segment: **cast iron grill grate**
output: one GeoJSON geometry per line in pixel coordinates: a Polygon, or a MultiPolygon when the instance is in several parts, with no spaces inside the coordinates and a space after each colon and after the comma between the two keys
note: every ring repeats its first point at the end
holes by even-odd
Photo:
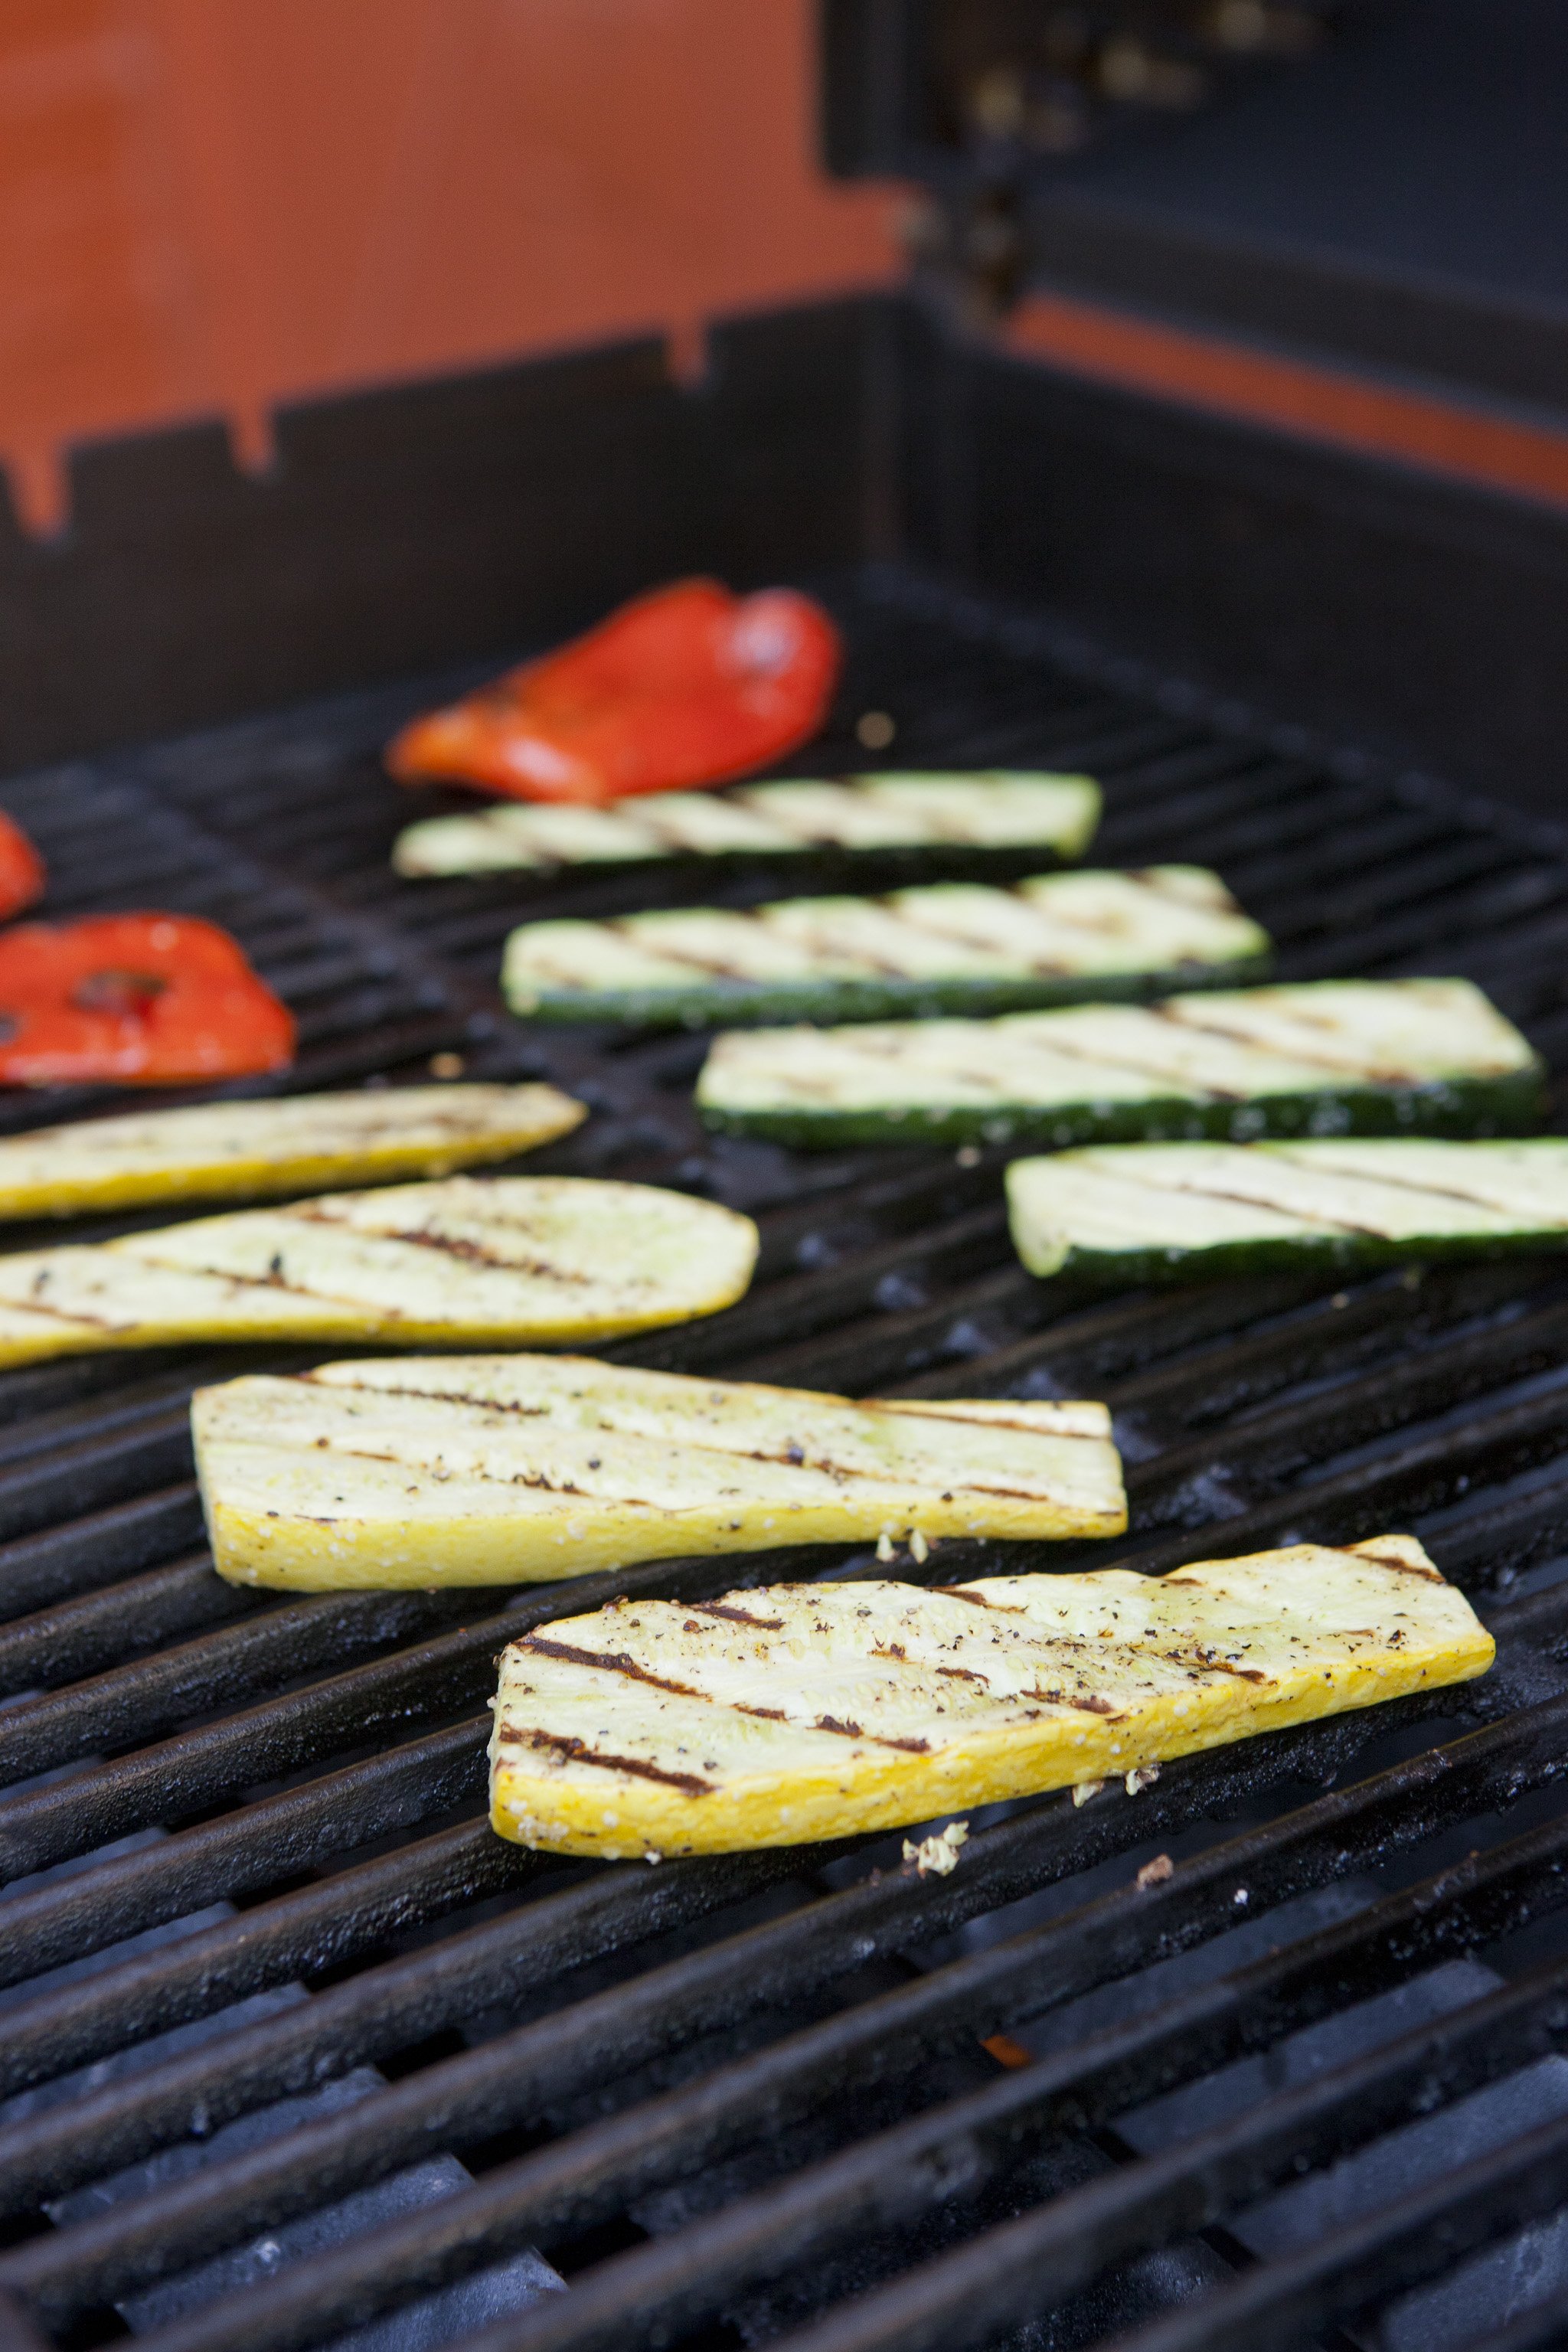
{"type": "MultiPolygon", "coordinates": [[[[306,1016],[301,1085],[416,1075],[437,1051],[580,1087],[600,1115],[547,1161],[700,1188],[752,1208],[765,1233],[759,1286],[725,1317],[623,1347],[637,1361],[846,1388],[1105,1395],[1118,1412],[1136,1506],[1121,1559],[1146,1568],[1289,1539],[1415,1526],[1494,1623],[1500,1664],[1482,1685],[1188,1760],[1137,1798],[1047,1799],[981,1819],[953,1875],[921,1880],[891,1843],[644,1867],[550,1864],[499,1843],[482,1822],[484,1704],[504,1638],[622,1591],[700,1596],[769,1572],[875,1573],[865,1553],[638,1569],[550,1592],[265,1599],[220,1587],[202,1556],[184,1405],[237,1350],[56,1366],[0,1380],[1,1755],[0,1957],[0,2344],[89,2346],[132,2329],[164,2352],[314,2346],[538,2347],[763,2342],[828,2347],[1472,2343],[1532,2297],[1541,2344],[1568,2288],[1567,1821],[1557,1788],[1568,1746],[1568,1276],[1549,1261],[1386,1276],[1338,1291],[1281,1279],[1099,1300],[1023,1276],[1008,1251],[994,1166],[923,1154],[791,1155],[703,1139],[686,1102],[700,1044],[551,1036],[507,1024],[487,982],[528,884],[400,885],[385,860],[406,801],[376,780],[372,751],[415,690],[341,703],[7,788],[50,856],[60,910],[142,898],[229,921],[306,1016]]],[[[857,652],[839,731],[813,755],[826,772],[863,763],[848,725],[864,708],[890,709],[905,761],[1089,766],[1108,786],[1100,857],[1212,862],[1281,940],[1287,972],[1467,971],[1562,1065],[1568,1049],[1558,950],[1568,929],[1568,856],[1547,836],[1247,724],[915,582],[838,583],[857,652]]],[[[647,885],[584,881],[552,890],[552,908],[596,912],[647,885]]],[[[955,1545],[898,1573],[951,1579],[1000,1554],[955,1545]]]]}

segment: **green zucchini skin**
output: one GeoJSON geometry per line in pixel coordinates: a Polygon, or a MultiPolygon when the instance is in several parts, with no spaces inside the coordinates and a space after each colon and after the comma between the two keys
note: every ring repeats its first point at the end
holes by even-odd
{"type": "Polygon", "coordinates": [[[674,850],[653,857],[567,861],[532,867],[497,867],[448,876],[408,877],[417,883],[465,881],[501,882],[547,898],[567,884],[608,882],[653,875],[668,887],[698,885],[719,891],[731,885],[771,886],[799,895],[830,895],[845,889],[866,895],[935,881],[962,880],[1000,885],[1050,872],[1075,870],[1082,864],[1082,853],[1063,853],[1047,842],[985,845],[934,842],[859,848],[803,843],[799,849],[674,850]]]}
{"type": "Polygon", "coordinates": [[[551,1023],[612,1024],[647,1029],[777,1026],[809,1021],[818,1024],[1002,1013],[1094,1002],[1147,1002],[1173,993],[1258,984],[1271,976],[1272,957],[1259,955],[1208,964],[1190,963],[1160,971],[1072,975],[1020,975],[1016,979],[963,976],[943,980],[900,978],[730,983],[716,981],[678,989],[539,992],[521,1017],[551,1023]]]}
{"type": "Polygon", "coordinates": [[[897,1144],[935,1146],[1040,1144],[1060,1148],[1094,1143],[1216,1139],[1241,1143],[1270,1137],[1421,1134],[1460,1137],[1526,1134],[1540,1127],[1546,1107],[1546,1065],[1537,1056],[1531,1064],[1493,1077],[1458,1077],[1410,1087],[1352,1087],[1205,1103],[1172,1096],[1109,1104],[916,1106],[908,1111],[816,1109],[731,1110],[719,1104],[699,1103],[701,1122],[710,1130],[806,1149],[897,1144]]]}
{"type": "Polygon", "coordinates": [[[1367,1235],[1281,1237],[1217,1244],[1197,1249],[1105,1251],[1073,1248],[1046,1280],[1066,1279],[1099,1287],[1166,1286],[1274,1275],[1323,1276],[1324,1280],[1373,1273],[1400,1265],[1482,1261],[1568,1251],[1568,1233],[1556,1229],[1507,1235],[1427,1237],[1412,1243],[1367,1235]]]}

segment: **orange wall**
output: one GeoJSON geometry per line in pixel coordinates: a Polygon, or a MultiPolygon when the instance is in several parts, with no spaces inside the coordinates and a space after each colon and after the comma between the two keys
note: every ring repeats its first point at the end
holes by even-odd
{"type": "Polygon", "coordinates": [[[61,519],[61,442],[221,409],[246,459],[266,459],[268,408],[281,398],[654,328],[671,332],[678,358],[693,359],[705,314],[870,283],[894,268],[887,195],[826,184],[812,154],[815,76],[812,0],[0,0],[0,455],[27,520],[45,526],[61,519]]]}

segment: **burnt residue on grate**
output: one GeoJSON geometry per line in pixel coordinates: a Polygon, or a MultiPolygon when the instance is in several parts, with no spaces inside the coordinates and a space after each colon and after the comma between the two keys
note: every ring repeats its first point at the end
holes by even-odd
{"type": "MultiPolygon", "coordinates": [[[[687,1101],[701,1044],[531,1033],[501,1013],[492,980],[504,929],[530,907],[599,914],[672,877],[400,883],[386,851],[416,803],[379,778],[374,746],[423,689],[363,697],[6,787],[51,861],[50,912],[155,902],[227,922],[300,1012],[306,1048],[290,1086],[402,1079],[454,1053],[475,1073],[547,1073],[587,1094],[599,1115],[541,1162],[699,1188],[751,1208],[764,1234],[758,1286],[728,1314],[615,1349],[626,1360],[845,1390],[1106,1397],[1127,1455],[1135,1523],[1114,1548],[944,1545],[909,1579],[1115,1559],[1147,1569],[1290,1540],[1415,1528],[1495,1627],[1500,1662],[1484,1682],[1185,1760],[1137,1796],[1051,1797],[981,1814],[952,1874],[920,1876],[895,1839],[646,1867],[551,1861],[500,1843],[483,1822],[485,1704],[505,1639],[622,1591],[700,1597],[773,1575],[879,1573],[865,1549],[656,1565],[527,1592],[264,1596],[221,1586],[205,1562],[184,1424],[190,1386],[262,1353],[184,1350],[12,1372],[0,1390],[0,2345],[87,2347],[132,2331],[163,2352],[411,2347],[879,2347],[1479,2346],[1534,2304],[1522,2341],[1547,2343],[1568,2290],[1568,1270],[1552,1260],[1106,1296],[1032,1282],[1011,1257],[994,1161],[900,1152],[805,1157],[702,1138],[687,1101]]],[[[1467,971],[1562,1066],[1568,1061],[1568,856],[1549,837],[1204,709],[1024,625],[889,575],[834,587],[856,650],[837,723],[809,765],[858,767],[857,713],[890,711],[900,763],[1088,767],[1108,792],[1097,857],[1212,863],[1279,940],[1286,973],[1467,971]]]]}

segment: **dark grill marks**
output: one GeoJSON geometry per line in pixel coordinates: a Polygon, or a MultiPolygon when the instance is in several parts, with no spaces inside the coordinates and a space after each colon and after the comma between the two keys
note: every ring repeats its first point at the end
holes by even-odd
{"type": "Polygon", "coordinates": [[[670,1771],[642,1759],[625,1757],[592,1748],[579,1737],[553,1734],[540,1728],[508,1727],[498,1735],[506,1743],[525,1745],[557,1755],[564,1761],[578,1762],[612,1771],[623,1772],[673,1787],[685,1795],[695,1798],[712,1792],[712,1784],[698,1776],[670,1771]]]}
{"type": "MultiPolygon", "coordinates": [[[[13,1716],[8,1745],[38,1767],[104,1759],[0,1806],[0,1843],[16,1870],[47,1867],[168,1818],[176,1834],[17,1894],[4,1974],[17,1977],[228,1899],[249,1906],[223,1926],[132,1954],[0,2016],[0,2080],[39,2083],[323,1967],[342,1978],[301,2004],[98,2087],[0,2134],[0,2181],[23,2236],[0,2256],[0,2283],[63,2347],[99,2328],[86,2313],[486,2132],[524,2147],[454,2196],[291,2263],[184,2321],[178,2352],[289,2352],[331,2340],[521,2245],[581,2243],[670,2184],[702,2179],[694,2210],[633,2253],[575,2270],[572,2295],[505,2325],[532,2352],[686,2341],[787,2273],[833,2294],[835,2252],[877,2237],[906,2271],[839,2314],[840,2352],[949,2352],[1040,2319],[1068,2262],[1108,2298],[1067,2313],[1081,2341],[1105,2342],[1119,2263],[1167,2244],[1205,2196],[1240,2235],[1265,2147],[1311,2171],[1464,2088],[1453,2052],[1483,2052],[1493,2081],[1560,2044],[1568,1846],[1549,1795],[1568,1758],[1568,1601],[1552,1587],[1498,1612],[1504,1662],[1482,1684],[1170,1764],[1152,1789],[1025,1804],[974,1830],[947,1878],[836,1855],[773,1853],[605,1868],[500,1849],[482,1826],[484,1703],[501,1647],[616,1600],[670,1599],[695,1623],[752,1630],[733,1560],[664,1563],[473,1605],[474,1595],[261,1602],[203,1643],[141,1655],[135,1585],[198,1539],[187,1498],[170,1515],[123,1465],[116,1419],[148,1368],[100,1361],[1,1380],[0,1594],[95,1594],[94,1656],[125,1661],[13,1716]],[[1180,2148],[1043,2197],[1027,2167],[1038,2148],[1338,2014],[1527,1925],[1533,1942],[1504,1989],[1421,2031],[1418,2058],[1355,2046],[1363,2074],[1255,2094],[1197,2176],[1180,2148]],[[31,2200],[186,2142],[196,2101],[226,2116],[300,2095],[362,2059],[396,2061],[389,2089],[76,2225],[47,2228],[31,2200]],[[1124,1979],[1110,2042],[1077,2030],[994,2087],[942,2090],[931,2066],[1124,1979]],[[1215,1948],[1178,2000],[1136,1971],[1246,1921],[1261,1941],[1215,1948]],[[538,2021],[443,2060],[426,2044],[522,2002],[538,2021]],[[773,2173],[742,2197],[712,2168],[755,2144],[764,2116],[773,2173]],[[1348,1879],[1373,1885],[1348,1918],[1284,1909],[1348,1879]],[[1037,1942],[994,1914],[1058,1887],[1037,1942]],[[582,1961],[614,1955],[611,1980],[583,1991],[582,1961]],[[1169,1849],[1174,1868],[1137,1887],[1138,1864],[1169,1849]],[[931,2214],[958,2233],[931,2259],[931,2214]]],[[[323,926],[347,982],[309,982],[305,1083],[425,1076],[431,1052],[462,1050],[473,1076],[530,1075],[507,1057],[538,1053],[559,1084],[600,1088],[595,1120],[550,1155],[550,1169],[703,1186],[762,1213],[769,1269],[744,1314],[622,1345],[627,1360],[763,1380],[784,1345],[801,1386],[1092,1396],[1123,1383],[1151,1469],[1186,1454],[1196,1400],[1226,1519],[1204,1493],[1157,1540],[1168,1565],[1303,1536],[1347,1545],[1392,1526],[1425,1534],[1447,1569],[1475,1585],[1551,1559],[1568,1536],[1554,1340],[1522,1354],[1509,1332],[1543,1276],[1530,1265],[1353,1286],[1342,1318],[1309,1283],[1096,1299],[975,1284],[1005,1265],[994,1166],[918,1153],[803,1157],[705,1144],[688,1118],[690,1048],[463,1027],[478,999],[408,940],[452,941],[488,992],[503,931],[528,912],[611,914],[657,895],[712,896],[702,875],[404,887],[385,870],[392,828],[414,809],[374,779],[375,715],[354,769],[289,769],[299,730],[145,757],[178,799],[293,869],[268,881],[138,786],[110,828],[98,770],[5,787],[68,893],[110,837],[120,853],[82,884],[124,904],[123,841],[138,839],[153,898],[235,921],[272,972],[324,971],[323,926]],[[883,1312],[875,1285],[909,1268],[927,1286],[929,1310],[883,1312]],[[1357,1417],[1355,1382],[1389,1397],[1384,1450],[1357,1417]],[[297,891],[302,870],[330,874],[352,916],[297,891]]],[[[909,763],[1102,766],[1109,795],[1097,863],[1211,863],[1284,943],[1284,978],[1358,968],[1469,971],[1568,1050],[1558,986],[1568,861],[1457,814],[1132,705],[1121,685],[1083,687],[886,585],[855,608],[867,705],[895,709],[909,763]]],[[[1134,1560],[1149,1529],[1118,1544],[944,1549],[974,1668],[1000,1634],[965,1579],[1134,1560]]],[[[591,1721],[543,1735],[596,1811],[648,1766],[595,1744],[591,1721]]],[[[746,1561],[744,1582],[888,1576],[862,1546],[746,1561]]],[[[1357,2210],[1374,2302],[1401,2276],[1373,2193],[1357,2210]]],[[[1244,2276],[1263,2342],[1291,2324],[1270,2299],[1295,2273],[1266,2257],[1244,2276]]],[[[1485,2181],[1467,2176],[1466,2226],[1499,2210],[1507,2136],[1485,2181]]],[[[1343,2294],[1333,2232],[1310,2252],[1327,2307],[1343,2294]]],[[[37,1102],[0,1103],[0,1126],[37,1124],[37,1102]]],[[[858,765],[850,743],[827,741],[818,765],[858,765]]]]}
{"type": "Polygon", "coordinates": [[[866,1732],[861,1726],[851,1721],[844,1721],[825,1714],[816,1718],[812,1727],[839,1736],[856,1739],[865,1739],[873,1744],[914,1754],[927,1754],[931,1753],[929,1742],[918,1738],[903,1738],[866,1732]]]}
{"type": "MultiPolygon", "coordinates": [[[[1158,1003],[1146,1008],[1157,1018],[1184,1032],[1217,1036],[1247,1049],[1279,1052],[1286,1055],[1334,1072],[1347,1087],[1364,1086],[1408,1087],[1433,1084],[1412,1072],[1394,1067],[1370,1066],[1333,1056],[1325,1050],[1315,1052],[1292,1037],[1289,1044],[1274,1047],[1264,1046],[1243,1028],[1229,1028],[1216,1017],[1200,1021],[1186,1011],[1176,1016],[1158,1003]]],[[[1235,1098],[1220,1092],[1221,1099],[1235,1098]]]]}
{"type": "Polygon", "coordinates": [[[1415,1578],[1426,1580],[1439,1580],[1432,1570],[1396,1553],[1363,1552],[1348,1555],[1356,1558],[1372,1558],[1382,1565],[1415,1578]]]}
{"type": "Polygon", "coordinates": [[[1026,1611],[995,1601],[957,1586],[939,1584],[931,1588],[975,1607],[1004,1614],[1026,1615],[1026,1611]]]}
{"type": "Polygon", "coordinates": [[[673,1694],[716,1704],[708,1693],[649,1672],[626,1653],[615,1654],[594,1652],[539,1635],[530,1635],[518,1645],[521,1649],[617,1675],[673,1694]]]}
{"type": "Polygon", "coordinates": [[[1266,1683],[1268,1677],[1262,1670],[1245,1668],[1224,1658],[1206,1653],[1198,1653],[1190,1657],[1174,1650],[1161,1654],[1172,1663],[1209,1672],[1219,1673],[1257,1684],[1266,1683]]]}
{"type": "Polygon", "coordinates": [[[499,1256],[470,1239],[439,1234],[426,1228],[372,1234],[367,1238],[395,1241],[444,1255],[493,1271],[523,1275],[567,1286],[584,1286],[595,1279],[592,1276],[570,1269],[543,1258],[514,1259],[499,1256]]]}
{"type": "Polygon", "coordinates": [[[698,1613],[734,1622],[757,1630],[783,1630],[784,1621],[780,1618],[757,1616],[729,1602],[692,1603],[698,1613]]]}
{"type": "Polygon", "coordinates": [[[1399,1174],[1394,1169],[1379,1169],[1352,1171],[1357,1181],[1368,1181],[1420,1197],[1458,1201],[1469,1207],[1486,1210],[1494,1209],[1497,1204],[1483,1195],[1468,1192],[1457,1185],[1442,1185],[1425,1178],[1419,1180],[1399,1174]]]}

